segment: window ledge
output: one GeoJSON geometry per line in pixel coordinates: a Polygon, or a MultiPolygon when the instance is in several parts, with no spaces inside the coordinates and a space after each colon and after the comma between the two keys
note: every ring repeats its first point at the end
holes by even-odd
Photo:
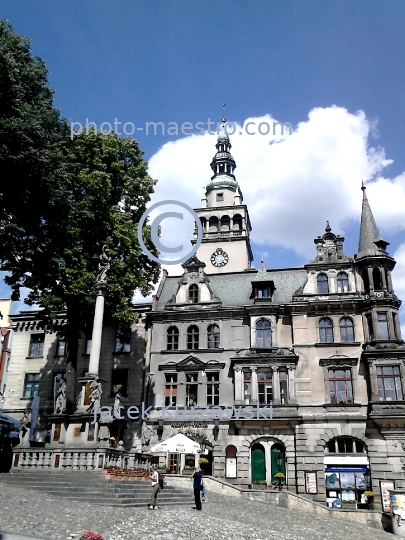
{"type": "Polygon", "coordinates": [[[20,397],[20,400],[24,400],[26,401],[33,400],[35,396],[31,396],[33,397],[20,397]]]}
{"type": "Polygon", "coordinates": [[[185,354],[190,354],[190,352],[193,352],[198,351],[198,353],[213,353],[224,352],[224,348],[215,348],[205,349],[201,348],[199,349],[184,349],[166,350],[162,350],[161,349],[160,354],[178,354],[176,353],[185,354]]]}
{"type": "Polygon", "coordinates": [[[326,403],[323,405],[321,405],[325,408],[332,408],[351,407],[365,407],[368,405],[359,403],[353,402],[355,403],[326,403]]]}
{"type": "Polygon", "coordinates": [[[318,342],[314,343],[315,348],[316,347],[353,347],[360,346],[362,342],[339,342],[335,341],[335,342],[326,343],[318,342]]]}
{"type": "Polygon", "coordinates": [[[45,357],[43,356],[27,356],[26,359],[42,359],[45,357]]]}

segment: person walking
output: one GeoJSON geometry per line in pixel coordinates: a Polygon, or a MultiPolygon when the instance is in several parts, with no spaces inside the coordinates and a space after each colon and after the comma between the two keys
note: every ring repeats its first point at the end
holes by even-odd
{"type": "Polygon", "coordinates": [[[194,494],[196,509],[201,511],[202,509],[201,498],[200,499],[201,492],[202,476],[203,476],[201,471],[199,467],[195,468],[195,471],[192,476],[193,482],[194,494]]]}
{"type": "Polygon", "coordinates": [[[149,507],[150,510],[158,510],[158,507],[156,503],[157,496],[160,489],[158,472],[152,468],[152,471],[149,477],[152,483],[151,505],[149,507]]]}

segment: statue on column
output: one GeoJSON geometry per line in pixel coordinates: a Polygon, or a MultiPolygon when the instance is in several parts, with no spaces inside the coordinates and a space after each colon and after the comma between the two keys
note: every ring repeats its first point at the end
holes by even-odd
{"type": "Polygon", "coordinates": [[[94,409],[97,403],[97,409],[100,410],[101,404],[102,387],[100,383],[98,377],[90,382],[90,393],[89,397],[90,401],[90,405],[86,411],[87,413],[91,413],[94,412],[94,409]]]}
{"type": "Polygon", "coordinates": [[[100,258],[100,261],[98,266],[98,270],[99,272],[96,281],[97,284],[104,284],[106,280],[106,276],[108,271],[110,267],[110,258],[108,255],[108,248],[105,244],[102,249],[102,253],[99,258],[100,258]]]}
{"type": "Polygon", "coordinates": [[[61,414],[65,412],[66,408],[66,391],[67,389],[66,384],[66,380],[62,379],[56,396],[54,413],[57,414],[61,414]]]}
{"type": "Polygon", "coordinates": [[[22,418],[20,421],[19,435],[20,443],[21,446],[28,446],[29,444],[29,436],[31,425],[31,418],[32,410],[31,408],[27,408],[24,413],[22,418]]]}

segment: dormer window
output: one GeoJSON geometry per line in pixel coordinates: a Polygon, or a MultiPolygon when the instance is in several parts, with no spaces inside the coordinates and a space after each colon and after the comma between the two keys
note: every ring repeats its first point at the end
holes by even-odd
{"type": "Polygon", "coordinates": [[[317,290],[318,294],[329,294],[328,278],[326,274],[322,273],[317,276],[317,290]]]}
{"type": "Polygon", "coordinates": [[[268,287],[260,286],[256,288],[255,293],[255,297],[258,298],[269,298],[270,296],[270,288],[268,287]]]}
{"type": "Polygon", "coordinates": [[[189,292],[188,290],[189,296],[189,301],[192,303],[198,303],[199,299],[199,289],[197,285],[196,284],[192,284],[189,288],[189,292]]]}

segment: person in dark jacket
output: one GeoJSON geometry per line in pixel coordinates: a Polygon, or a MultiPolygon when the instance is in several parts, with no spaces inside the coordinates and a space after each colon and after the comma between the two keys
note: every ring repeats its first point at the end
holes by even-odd
{"type": "Polygon", "coordinates": [[[195,468],[195,472],[192,476],[193,482],[194,494],[196,509],[198,510],[202,510],[201,497],[201,488],[202,478],[203,476],[201,471],[199,468],[195,468]]]}

